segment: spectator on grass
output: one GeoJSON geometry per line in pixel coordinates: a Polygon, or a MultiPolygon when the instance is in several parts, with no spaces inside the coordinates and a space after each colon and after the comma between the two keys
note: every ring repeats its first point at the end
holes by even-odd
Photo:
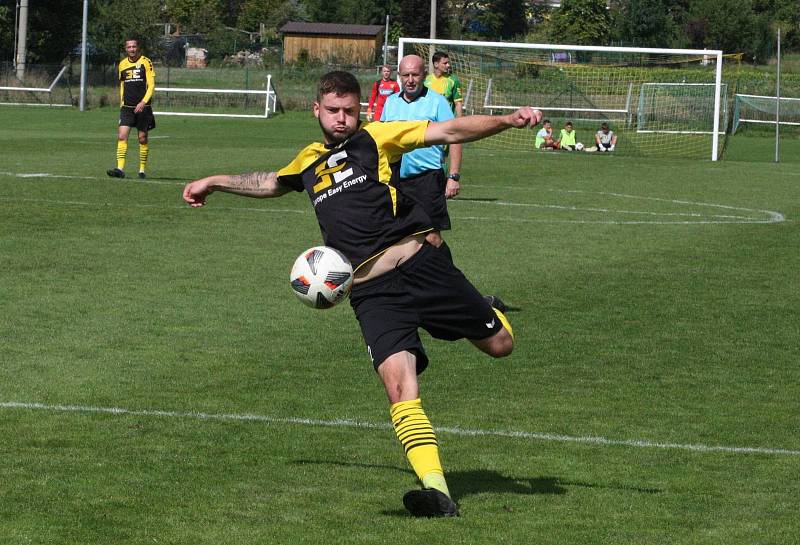
{"type": "Polygon", "coordinates": [[[535,142],[535,148],[538,149],[547,150],[558,149],[558,144],[553,137],[553,130],[551,121],[548,118],[542,121],[542,128],[537,132],[535,142]]]}
{"type": "MultiPolygon", "coordinates": [[[[461,144],[451,144],[450,174],[446,177],[444,172],[445,150],[444,146],[434,146],[417,149],[403,155],[400,172],[402,190],[417,202],[425,211],[431,219],[435,230],[428,233],[426,239],[435,246],[443,248],[449,253],[449,249],[439,233],[443,230],[449,230],[451,226],[446,200],[457,196],[460,190],[460,178],[461,144]]],[[[424,59],[416,55],[407,55],[401,59],[398,72],[402,86],[402,91],[387,98],[381,121],[417,120],[445,121],[455,118],[447,100],[440,94],[423,85],[426,72],[424,59]]]]}
{"type": "Polygon", "coordinates": [[[151,102],[155,87],[155,74],[151,60],[141,54],[139,39],[127,39],[124,44],[127,56],[118,64],[118,79],[120,83],[120,111],[117,140],[117,167],[106,171],[109,177],[124,178],[129,133],[132,127],[137,127],[139,147],[139,178],[144,179],[149,152],[148,133],[155,128],[155,119],[151,106],[151,102]]]}
{"type": "Polygon", "coordinates": [[[319,81],[313,111],[320,124],[323,140],[306,146],[291,162],[276,172],[261,171],[238,175],[214,175],[186,184],[182,198],[193,208],[204,206],[210,194],[219,191],[260,198],[279,197],[293,191],[306,192],[312,203],[325,245],[338,249],[350,260],[355,271],[350,303],[360,324],[368,352],[390,402],[390,419],[408,460],[422,484],[422,489],[407,492],[402,501],[413,516],[438,517],[458,515],[458,508],[450,494],[440,460],[436,434],[422,406],[417,376],[429,365],[418,330],[423,328],[436,338],[451,341],[467,337],[477,349],[493,357],[505,357],[513,351],[514,339],[510,324],[498,305],[493,308],[445,254],[424,239],[433,226],[423,209],[405,196],[398,182],[401,155],[420,147],[478,140],[514,127],[525,128],[538,124],[542,113],[527,106],[505,116],[467,116],[443,122],[412,121],[359,124],[360,86],[353,74],[337,71],[326,74],[319,81]]]}
{"type": "Polygon", "coordinates": [[[374,82],[372,88],[367,110],[366,117],[368,121],[381,120],[382,109],[388,97],[400,91],[400,86],[396,81],[391,79],[391,68],[387,65],[381,66],[381,79],[374,82]]]}
{"type": "Polygon", "coordinates": [[[576,133],[573,129],[573,125],[571,121],[567,121],[565,124],[563,129],[561,129],[559,138],[556,143],[558,148],[567,151],[574,151],[576,148],[576,133]]]}
{"type": "Polygon", "coordinates": [[[599,152],[613,152],[617,141],[617,136],[609,127],[608,122],[603,122],[595,135],[595,143],[599,152]]]}

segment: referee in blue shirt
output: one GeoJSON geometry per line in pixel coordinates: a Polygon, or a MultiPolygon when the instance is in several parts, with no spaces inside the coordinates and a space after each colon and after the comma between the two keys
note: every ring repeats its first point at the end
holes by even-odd
{"type": "MultiPolygon", "coordinates": [[[[447,209],[446,199],[454,197],[460,192],[459,173],[461,158],[461,144],[452,144],[450,148],[450,174],[446,178],[444,168],[447,147],[442,145],[420,148],[403,155],[400,172],[400,190],[420,205],[431,219],[434,230],[427,235],[428,242],[450,253],[439,232],[451,229],[451,224],[447,209]]],[[[422,58],[416,55],[409,55],[402,58],[398,69],[402,90],[386,99],[380,121],[417,120],[427,120],[435,122],[446,121],[454,118],[451,107],[445,97],[423,85],[426,74],[425,64],[422,58]]]]}

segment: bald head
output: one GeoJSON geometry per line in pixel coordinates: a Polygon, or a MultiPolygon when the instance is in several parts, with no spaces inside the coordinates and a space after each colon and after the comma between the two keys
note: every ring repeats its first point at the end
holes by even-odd
{"type": "Polygon", "coordinates": [[[398,74],[406,99],[410,101],[414,100],[419,96],[423,89],[423,82],[426,74],[425,67],[425,61],[420,57],[416,55],[407,55],[402,58],[399,65],[398,74]]]}

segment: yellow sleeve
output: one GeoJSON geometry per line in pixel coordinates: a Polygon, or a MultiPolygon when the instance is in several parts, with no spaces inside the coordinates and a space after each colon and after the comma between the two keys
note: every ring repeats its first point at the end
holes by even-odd
{"type": "Polygon", "coordinates": [[[386,156],[390,164],[399,160],[404,153],[425,146],[425,135],[429,121],[398,121],[368,124],[364,128],[372,137],[378,147],[386,156]]]}
{"type": "Polygon", "coordinates": [[[124,83],[121,76],[122,68],[122,60],[118,65],[118,76],[119,84],[120,104],[121,108],[124,104],[124,83]]]}
{"type": "Polygon", "coordinates": [[[146,103],[149,103],[154,93],[155,87],[155,74],[154,70],[153,65],[149,58],[144,57],[143,60],[144,60],[146,77],[146,91],[142,101],[146,103]]]}

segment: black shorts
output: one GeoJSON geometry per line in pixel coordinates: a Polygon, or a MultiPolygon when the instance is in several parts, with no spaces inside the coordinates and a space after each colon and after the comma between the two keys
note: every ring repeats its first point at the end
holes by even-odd
{"type": "Polygon", "coordinates": [[[424,172],[418,175],[402,179],[398,184],[401,192],[419,204],[430,218],[434,229],[439,231],[451,229],[451,222],[448,214],[445,194],[446,180],[443,168],[424,172]]]}
{"type": "Polygon", "coordinates": [[[119,125],[124,126],[135,127],[140,132],[148,132],[156,127],[155,118],[151,106],[147,105],[140,113],[135,113],[134,107],[125,106],[121,107],[119,125]]]}
{"type": "Polygon", "coordinates": [[[354,310],[375,369],[391,355],[406,350],[417,356],[417,374],[423,372],[429,363],[417,329],[421,327],[435,338],[452,341],[463,338],[476,340],[491,337],[503,327],[492,308],[478,291],[452,262],[444,251],[426,243],[417,253],[398,267],[371,280],[353,287],[350,297],[350,303],[354,310]]]}

